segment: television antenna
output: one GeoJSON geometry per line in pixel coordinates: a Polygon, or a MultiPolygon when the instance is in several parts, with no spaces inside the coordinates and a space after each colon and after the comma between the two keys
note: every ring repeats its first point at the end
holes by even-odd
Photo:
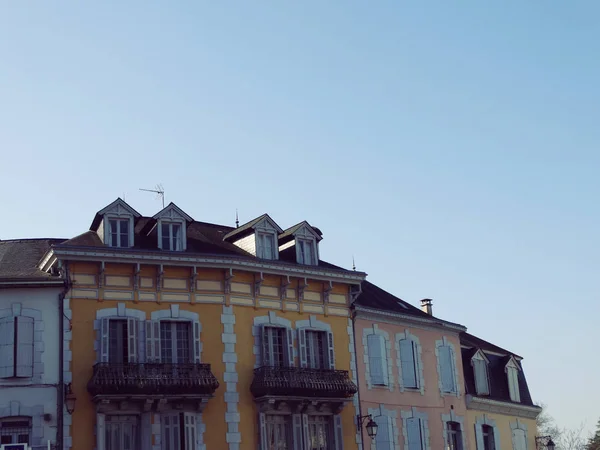
{"type": "Polygon", "coordinates": [[[157,184],[154,189],[147,189],[139,188],[140,191],[152,192],[156,194],[156,199],[161,199],[163,208],[164,208],[164,194],[165,192],[163,187],[161,184],[157,184]]]}

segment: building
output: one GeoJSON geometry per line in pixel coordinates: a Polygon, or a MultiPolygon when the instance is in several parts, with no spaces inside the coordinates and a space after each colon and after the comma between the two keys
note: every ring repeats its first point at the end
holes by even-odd
{"type": "Polygon", "coordinates": [[[62,428],[62,408],[63,388],[60,372],[62,357],[60,352],[61,298],[65,291],[65,283],[56,271],[46,272],[39,270],[37,266],[44,253],[53,245],[63,241],[54,239],[0,240],[0,444],[26,443],[34,449],[47,448],[48,440],[54,446],[61,436],[56,432],[62,428]]]}
{"type": "Polygon", "coordinates": [[[144,217],[120,198],[96,213],[89,230],[65,242],[55,243],[38,264],[42,271],[51,273],[60,267],[71,285],[64,299],[64,315],[69,318],[65,339],[65,362],[63,376],[77,398],[72,417],[65,413],[65,449],[86,450],[188,450],[192,449],[265,450],[351,450],[357,448],[357,403],[350,307],[366,274],[336,267],[320,259],[321,230],[304,221],[284,230],[267,213],[237,228],[196,221],[172,203],[152,217],[144,217]]]}
{"type": "Polygon", "coordinates": [[[465,332],[460,335],[463,370],[465,377],[467,418],[468,428],[475,431],[469,434],[469,446],[474,449],[481,450],[503,449],[522,450],[536,450],[535,437],[537,433],[536,419],[542,409],[533,404],[521,362],[522,357],[465,332]]]}
{"type": "Polygon", "coordinates": [[[460,347],[460,334],[467,330],[464,326],[439,319],[431,316],[431,300],[424,300],[425,312],[396,297],[366,280],[354,308],[355,333],[361,415],[370,415],[378,425],[378,431],[375,439],[364,436],[364,450],[445,449],[449,439],[454,449],[467,449],[467,415],[460,347]]]}

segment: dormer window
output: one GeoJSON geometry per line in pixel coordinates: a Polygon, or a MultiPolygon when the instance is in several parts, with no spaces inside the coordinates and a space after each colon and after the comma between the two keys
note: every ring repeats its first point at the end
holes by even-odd
{"type": "Polygon", "coordinates": [[[278,239],[279,251],[284,253],[288,259],[294,259],[298,264],[309,265],[318,265],[319,256],[318,249],[318,243],[322,238],[322,234],[318,229],[313,227],[305,221],[289,228],[279,235],[278,239]]]}
{"type": "Polygon", "coordinates": [[[109,228],[109,238],[108,242],[111,247],[123,247],[125,248],[130,246],[130,219],[114,219],[108,218],[109,228]]]}
{"type": "Polygon", "coordinates": [[[268,232],[257,232],[256,237],[256,243],[257,257],[271,260],[276,259],[275,246],[275,234],[268,232]]]}
{"type": "Polygon", "coordinates": [[[167,222],[161,222],[161,233],[162,249],[167,250],[175,251],[179,251],[183,249],[182,244],[182,227],[181,223],[167,222]]]}
{"type": "Polygon", "coordinates": [[[264,214],[232,230],[223,237],[224,241],[229,242],[247,252],[261,259],[272,260],[279,260],[279,249],[277,243],[277,236],[283,231],[273,220],[268,214],[264,214]]]}
{"type": "Polygon", "coordinates": [[[488,360],[484,353],[479,349],[472,358],[471,362],[473,369],[475,380],[476,389],[477,395],[485,396],[490,395],[490,391],[488,369],[488,360]]]}
{"type": "Polygon", "coordinates": [[[315,259],[314,257],[315,253],[314,248],[315,244],[313,240],[297,238],[298,247],[298,251],[297,255],[299,264],[311,265],[315,265],[315,259]]]}
{"type": "Polygon", "coordinates": [[[90,228],[91,231],[95,231],[104,244],[116,248],[128,248],[134,246],[134,222],[141,216],[137,212],[121,199],[119,198],[98,212],[95,217],[90,228]]]}
{"type": "Polygon", "coordinates": [[[520,368],[514,357],[511,357],[505,367],[505,371],[507,375],[507,379],[508,383],[510,399],[514,402],[520,402],[520,392],[518,376],[520,368]]]}
{"type": "Polygon", "coordinates": [[[152,218],[157,220],[157,245],[159,249],[170,251],[184,251],[187,247],[187,241],[186,230],[187,224],[193,222],[193,219],[184,212],[173,203],[170,204],[152,218]]]}

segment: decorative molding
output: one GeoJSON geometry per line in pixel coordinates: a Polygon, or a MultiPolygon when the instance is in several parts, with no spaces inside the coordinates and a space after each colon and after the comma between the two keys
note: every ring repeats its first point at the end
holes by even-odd
{"type": "Polygon", "coordinates": [[[305,290],[308,286],[307,280],[308,279],[304,278],[300,280],[298,280],[297,293],[297,297],[299,302],[305,301],[304,300],[304,292],[305,290]],[[303,279],[303,284],[302,282],[303,279]]]}
{"type": "Polygon", "coordinates": [[[323,288],[323,300],[325,304],[328,304],[329,302],[330,294],[333,288],[333,284],[330,280],[329,283],[324,283],[323,288]]]}
{"type": "MultiPolygon", "coordinates": [[[[464,332],[468,329],[464,326],[432,317],[422,317],[388,311],[374,309],[358,305],[354,305],[358,318],[375,321],[382,321],[393,324],[404,323],[408,322],[420,325],[425,324],[430,325],[433,329],[437,329],[441,328],[445,329],[449,329],[456,332],[464,332]]],[[[353,298],[351,302],[355,302],[353,298]]],[[[353,295],[351,291],[351,296],[353,295]]]]}
{"type": "Polygon", "coordinates": [[[449,341],[447,337],[443,336],[441,340],[435,340],[435,352],[437,363],[438,378],[438,382],[440,393],[442,397],[447,396],[453,396],[460,397],[460,384],[459,371],[457,361],[457,356],[455,348],[453,343],[449,341]],[[442,370],[440,362],[439,348],[444,346],[448,346],[451,350],[451,355],[452,371],[454,375],[454,384],[455,392],[444,392],[443,388],[442,375],[442,370]]]}
{"type": "Polygon", "coordinates": [[[484,412],[494,413],[522,417],[520,418],[535,419],[539,415],[542,410],[540,407],[526,405],[510,402],[506,402],[470,395],[466,395],[466,403],[467,409],[476,410],[484,412]]]}
{"type": "Polygon", "coordinates": [[[233,311],[233,306],[223,306],[221,318],[221,324],[223,325],[222,342],[225,347],[222,360],[225,364],[225,371],[223,375],[226,386],[224,397],[227,408],[225,414],[225,421],[227,425],[226,440],[229,450],[239,450],[242,437],[241,433],[239,429],[240,415],[238,408],[239,399],[238,386],[238,375],[236,366],[237,360],[237,354],[235,350],[237,340],[234,328],[235,322],[235,315],[233,311]]]}
{"type": "Polygon", "coordinates": [[[363,335],[362,339],[363,347],[363,361],[365,365],[365,378],[368,389],[381,388],[389,389],[391,393],[394,389],[394,382],[391,353],[392,347],[388,332],[379,329],[378,325],[374,323],[372,327],[363,329],[363,335]],[[381,335],[384,339],[386,350],[386,364],[388,372],[388,386],[376,386],[371,383],[368,350],[368,335],[381,335]]]}
{"type": "MultiPolygon", "coordinates": [[[[64,383],[71,383],[73,379],[71,368],[71,350],[72,332],[71,328],[72,312],[70,308],[70,298],[63,298],[63,310],[64,316],[62,317],[63,323],[63,354],[62,356],[64,360],[63,369],[63,379],[64,383]]],[[[67,412],[65,404],[62,411],[63,421],[63,450],[69,450],[72,446],[71,428],[72,422],[72,416],[67,412]]]]}
{"type": "Polygon", "coordinates": [[[289,275],[285,277],[282,277],[282,282],[280,288],[280,297],[281,301],[285,301],[287,294],[287,290],[291,283],[289,275]]]}
{"type": "Polygon", "coordinates": [[[419,338],[415,335],[410,333],[409,329],[405,329],[405,331],[401,333],[396,333],[395,337],[396,353],[396,361],[398,369],[398,384],[401,392],[404,392],[405,390],[414,391],[418,390],[424,396],[425,384],[422,357],[422,347],[419,338]],[[400,340],[411,340],[415,345],[416,355],[415,366],[418,385],[417,389],[404,387],[404,381],[402,375],[402,367],[400,351],[400,340]]]}
{"type": "MultiPolygon", "coordinates": [[[[399,435],[399,430],[397,424],[397,414],[396,410],[390,410],[386,409],[384,405],[380,404],[378,408],[369,408],[368,412],[376,422],[378,417],[386,417],[388,421],[388,426],[391,428],[394,450],[400,450],[399,435]]],[[[371,450],[376,450],[376,439],[371,439],[371,450]]]]}
{"type": "Polygon", "coordinates": [[[475,424],[475,428],[476,446],[478,450],[485,450],[482,425],[490,426],[493,430],[494,442],[494,449],[501,449],[500,440],[500,431],[496,425],[496,421],[490,418],[485,414],[481,416],[477,416],[475,424]]]}
{"type": "MultiPolygon", "coordinates": [[[[416,407],[413,407],[409,410],[401,410],[402,425],[402,429],[404,445],[404,450],[409,450],[409,446],[407,432],[407,419],[416,418],[420,420],[421,426],[421,435],[423,440],[422,444],[423,444],[422,450],[431,450],[430,441],[430,435],[428,418],[428,414],[425,412],[419,412],[416,407]]],[[[498,450],[500,449],[498,446],[498,450]]]]}
{"type": "Polygon", "coordinates": [[[255,298],[259,296],[260,294],[260,288],[262,284],[264,281],[264,277],[262,272],[259,273],[254,275],[253,291],[254,295],[255,298]]]}
{"type": "Polygon", "coordinates": [[[225,294],[227,294],[231,293],[231,286],[232,280],[234,276],[233,270],[234,269],[230,268],[229,269],[225,271],[224,286],[224,290],[225,294]]]}
{"type": "MultiPolygon", "coordinates": [[[[352,381],[358,386],[358,382],[357,367],[355,346],[354,333],[354,325],[352,319],[348,319],[347,331],[349,339],[349,344],[348,348],[350,355],[350,372],[352,381]]],[[[354,421],[356,429],[355,441],[356,441],[358,448],[357,450],[363,450],[361,430],[362,424],[357,421],[356,417],[359,413],[360,409],[358,391],[353,397],[352,401],[354,408],[354,421]]]]}
{"type": "Polygon", "coordinates": [[[466,442],[466,431],[464,425],[464,416],[458,416],[452,408],[449,414],[441,414],[442,424],[442,442],[447,442],[447,422],[454,422],[459,424],[460,428],[462,444],[462,449],[467,449],[466,442]]]}

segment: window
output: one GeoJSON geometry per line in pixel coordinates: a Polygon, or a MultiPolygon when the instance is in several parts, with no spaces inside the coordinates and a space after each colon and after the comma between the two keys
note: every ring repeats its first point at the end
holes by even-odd
{"type": "Polygon", "coordinates": [[[136,450],[140,448],[139,441],[139,433],[137,416],[129,415],[115,415],[113,416],[107,416],[106,420],[105,435],[105,450],[136,450]]]}
{"type": "Polygon", "coordinates": [[[394,450],[393,440],[392,435],[392,428],[390,422],[389,416],[378,416],[374,418],[374,419],[378,426],[377,435],[376,433],[375,441],[377,450],[394,450]]]}
{"type": "Polygon", "coordinates": [[[417,368],[417,354],[415,342],[409,339],[403,339],[399,341],[400,354],[401,372],[402,380],[404,388],[411,388],[415,389],[419,387],[418,383],[417,368]]]}
{"type": "Polygon", "coordinates": [[[183,413],[167,413],[162,415],[162,450],[194,450],[197,448],[196,443],[196,418],[195,414],[182,412],[183,413]]]}
{"type": "Polygon", "coordinates": [[[455,422],[447,422],[446,427],[446,437],[447,442],[446,449],[449,450],[463,450],[462,445],[462,438],[461,427],[459,423],[455,422]]]}
{"type": "Polygon", "coordinates": [[[292,435],[291,428],[291,416],[281,415],[265,415],[266,439],[267,450],[292,450],[292,446],[291,439],[292,435]]]}
{"type": "Polygon", "coordinates": [[[514,365],[509,362],[506,368],[507,377],[508,379],[509,393],[511,401],[516,402],[520,402],[520,394],[518,376],[519,369],[514,365]]]}
{"type": "Polygon", "coordinates": [[[188,363],[192,362],[191,353],[191,344],[192,340],[190,323],[183,321],[160,321],[160,334],[161,362],[177,364],[188,363]]]}
{"type": "Polygon", "coordinates": [[[15,317],[6,317],[0,318],[0,378],[25,377],[23,378],[33,377],[34,330],[34,318],[23,316],[17,316],[15,317]]]}
{"type": "Polygon", "coordinates": [[[482,425],[483,447],[484,445],[483,450],[496,450],[495,443],[494,428],[488,425],[482,425]]]}
{"type": "Polygon", "coordinates": [[[325,347],[326,334],[322,331],[308,330],[306,332],[307,364],[307,366],[311,368],[320,369],[325,368],[326,364],[325,347]]]}
{"type": "Polygon", "coordinates": [[[257,235],[257,257],[272,260],[276,259],[275,248],[275,235],[271,233],[266,233],[259,232],[257,235]]]}
{"type": "Polygon", "coordinates": [[[125,247],[125,248],[130,246],[129,236],[130,232],[130,219],[109,219],[109,245],[112,247],[125,247]]]}
{"type": "Polygon", "coordinates": [[[307,448],[310,450],[333,450],[333,435],[330,417],[325,416],[308,416],[308,436],[309,444],[307,448]]]}
{"type": "Polygon", "coordinates": [[[314,246],[312,240],[302,239],[297,239],[298,243],[298,264],[313,265],[315,264],[314,246]]]}
{"type": "Polygon", "coordinates": [[[161,248],[164,250],[179,251],[183,250],[182,227],[181,223],[167,222],[166,223],[161,221],[161,248]]]}
{"type": "Polygon", "coordinates": [[[12,417],[10,418],[5,418],[0,420],[0,445],[7,444],[13,444],[24,443],[29,445],[31,441],[31,419],[24,417],[12,417]]]}
{"type": "Polygon", "coordinates": [[[139,336],[139,329],[138,320],[134,318],[102,318],[100,326],[100,361],[116,364],[133,363],[138,361],[138,357],[137,353],[139,336]]]}
{"type": "Polygon", "coordinates": [[[527,440],[525,430],[518,428],[512,430],[513,449],[516,450],[527,450],[527,440]]]}
{"type": "Polygon", "coordinates": [[[441,384],[443,393],[457,393],[457,389],[454,366],[455,366],[453,349],[448,345],[438,346],[438,362],[440,370],[441,384]]]}
{"type": "Polygon", "coordinates": [[[293,365],[293,349],[292,344],[291,329],[281,327],[265,326],[262,330],[262,362],[263,366],[281,367],[293,365]]]}
{"type": "Polygon", "coordinates": [[[369,363],[370,378],[372,385],[378,385],[387,386],[388,382],[388,373],[386,343],[383,336],[374,334],[370,334],[367,338],[368,359],[369,363]]]}
{"type": "Polygon", "coordinates": [[[474,372],[476,388],[477,395],[490,395],[488,374],[488,370],[487,361],[478,353],[472,358],[472,364],[474,372]]]}
{"type": "Polygon", "coordinates": [[[408,450],[424,450],[423,443],[424,442],[421,423],[421,419],[413,417],[406,419],[406,434],[407,438],[408,450]]]}

